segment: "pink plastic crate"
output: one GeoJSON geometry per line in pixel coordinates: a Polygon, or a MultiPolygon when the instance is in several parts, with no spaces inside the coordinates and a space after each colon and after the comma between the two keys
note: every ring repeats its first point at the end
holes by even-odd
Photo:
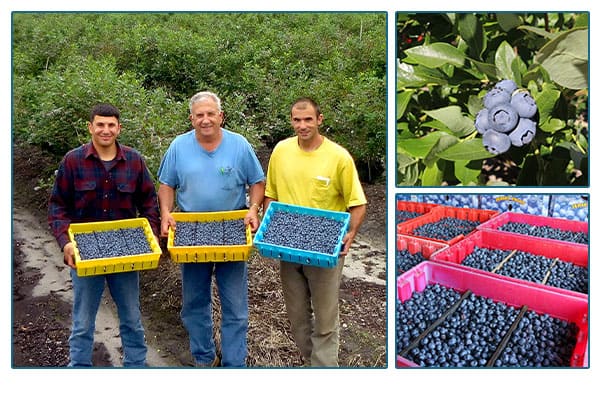
{"type": "MultiPolygon", "coordinates": [[[[446,264],[450,264],[459,268],[478,272],[487,275],[496,276],[502,279],[523,282],[522,280],[489,272],[466,266],[461,264],[464,259],[475,250],[475,246],[485,248],[503,250],[517,250],[554,259],[556,258],[583,268],[588,268],[588,247],[568,242],[543,240],[532,236],[520,235],[515,240],[515,235],[501,231],[479,230],[469,236],[463,240],[449,247],[438,252],[432,256],[431,260],[446,264]]],[[[549,286],[539,283],[527,282],[528,285],[542,287],[552,290],[568,293],[587,298],[587,294],[574,292],[564,289],[549,286]]]]}
{"type": "MultiPolygon", "coordinates": [[[[575,232],[582,232],[589,233],[589,227],[588,222],[571,220],[566,219],[511,212],[505,212],[498,215],[477,227],[478,230],[490,230],[499,231],[499,228],[509,222],[524,223],[537,226],[548,226],[552,228],[575,232]]],[[[519,238],[526,236],[530,237],[532,236],[510,232],[504,232],[519,238]]],[[[555,243],[561,243],[565,241],[540,237],[539,239],[546,240],[555,243]]],[[[587,244],[577,243],[573,243],[580,246],[587,246],[587,244]]]]}
{"type": "Polygon", "coordinates": [[[411,254],[420,253],[427,259],[430,259],[435,253],[447,248],[448,246],[447,244],[436,241],[410,236],[398,234],[397,237],[397,251],[408,250],[411,254]]]}
{"type": "MultiPolygon", "coordinates": [[[[413,293],[423,291],[428,284],[439,284],[456,290],[462,293],[469,289],[476,295],[481,296],[516,307],[526,305],[532,311],[575,323],[579,330],[570,363],[570,367],[588,367],[588,320],[589,310],[587,298],[574,295],[570,292],[565,293],[549,290],[545,288],[529,285],[521,281],[511,281],[446,264],[441,264],[434,261],[426,261],[397,277],[397,295],[399,300],[403,302],[411,298],[413,293]]],[[[418,365],[403,357],[397,355],[396,366],[401,367],[417,367],[418,365]]]]}
{"type": "Polygon", "coordinates": [[[499,211],[491,210],[483,210],[479,209],[439,206],[434,208],[428,213],[424,215],[404,222],[397,225],[397,233],[448,244],[450,245],[463,239],[466,235],[459,235],[446,241],[414,235],[413,231],[417,228],[423,225],[436,222],[444,218],[455,218],[470,221],[477,221],[482,223],[497,215],[499,211]]]}

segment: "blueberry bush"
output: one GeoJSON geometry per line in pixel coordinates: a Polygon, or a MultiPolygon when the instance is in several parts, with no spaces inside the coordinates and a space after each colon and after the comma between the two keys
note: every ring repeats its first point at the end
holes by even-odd
{"type": "Polygon", "coordinates": [[[156,173],[161,157],[174,136],[191,128],[188,119],[188,99],[198,90],[213,90],[223,98],[226,127],[242,134],[255,146],[270,148],[278,141],[293,134],[289,121],[289,107],[295,98],[308,95],[320,102],[324,116],[323,133],[348,148],[361,168],[362,178],[373,181],[382,176],[386,152],[386,33],[387,15],[382,12],[360,13],[192,13],[32,13],[14,12],[12,17],[13,105],[13,141],[36,146],[59,158],[68,150],[88,140],[86,124],[89,110],[95,102],[111,101],[121,109],[123,120],[122,142],[135,147],[142,152],[152,173],[156,173]]]}
{"type": "MultiPolygon", "coordinates": [[[[492,13],[486,14],[464,13],[426,13],[400,14],[396,15],[397,38],[396,95],[396,182],[397,186],[490,185],[555,186],[588,185],[588,104],[589,44],[588,13],[492,13]],[[521,93],[522,110],[535,103],[535,109],[529,118],[520,118],[526,126],[519,126],[520,133],[508,140],[507,135],[483,134],[476,129],[477,114],[487,108],[483,100],[493,97],[493,91],[510,80],[510,92],[521,93]],[[483,171],[489,165],[516,166],[517,174],[491,181],[483,171]]],[[[503,111],[498,115],[512,125],[516,117],[503,111]]]]}

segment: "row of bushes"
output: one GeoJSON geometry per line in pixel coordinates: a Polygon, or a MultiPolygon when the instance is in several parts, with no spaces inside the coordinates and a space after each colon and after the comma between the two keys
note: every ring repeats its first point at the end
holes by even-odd
{"type": "Polygon", "coordinates": [[[271,147],[279,140],[292,134],[289,122],[289,106],[295,97],[311,95],[321,103],[325,118],[324,127],[326,134],[348,148],[359,165],[370,166],[371,180],[377,178],[385,164],[386,130],[386,13],[13,13],[13,139],[42,147],[60,157],[69,149],[89,139],[85,124],[92,104],[102,101],[112,102],[121,109],[123,118],[122,141],[139,149],[147,159],[151,171],[156,172],[162,155],[174,136],[189,129],[187,100],[198,90],[213,90],[222,97],[227,127],[244,135],[257,147],[264,145],[271,147]]]}

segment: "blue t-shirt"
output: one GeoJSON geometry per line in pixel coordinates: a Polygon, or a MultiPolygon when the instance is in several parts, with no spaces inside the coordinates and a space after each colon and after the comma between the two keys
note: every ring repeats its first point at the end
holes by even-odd
{"type": "Polygon", "coordinates": [[[177,203],[180,209],[185,212],[198,212],[227,211],[246,208],[246,188],[265,179],[263,170],[249,142],[242,135],[222,129],[223,137],[218,147],[212,152],[207,151],[197,142],[194,129],[178,136],[173,140],[161,162],[158,172],[158,181],[175,189],[177,203]]]}

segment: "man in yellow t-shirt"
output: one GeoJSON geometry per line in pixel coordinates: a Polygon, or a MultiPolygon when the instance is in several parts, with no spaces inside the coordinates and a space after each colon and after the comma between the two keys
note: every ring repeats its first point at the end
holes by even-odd
{"type": "Polygon", "coordinates": [[[281,261],[280,272],[286,309],[295,341],[307,366],[338,367],[339,331],[339,290],[344,259],[365,217],[367,201],[363,191],[353,159],[347,150],[320,134],[319,128],[324,120],[318,105],[313,99],[305,97],[295,101],[291,108],[291,124],[297,136],[282,140],[274,148],[268,166],[264,206],[265,211],[272,200],[295,205],[337,211],[346,211],[350,213],[349,229],[343,240],[344,244],[336,268],[325,268],[281,261]]]}

